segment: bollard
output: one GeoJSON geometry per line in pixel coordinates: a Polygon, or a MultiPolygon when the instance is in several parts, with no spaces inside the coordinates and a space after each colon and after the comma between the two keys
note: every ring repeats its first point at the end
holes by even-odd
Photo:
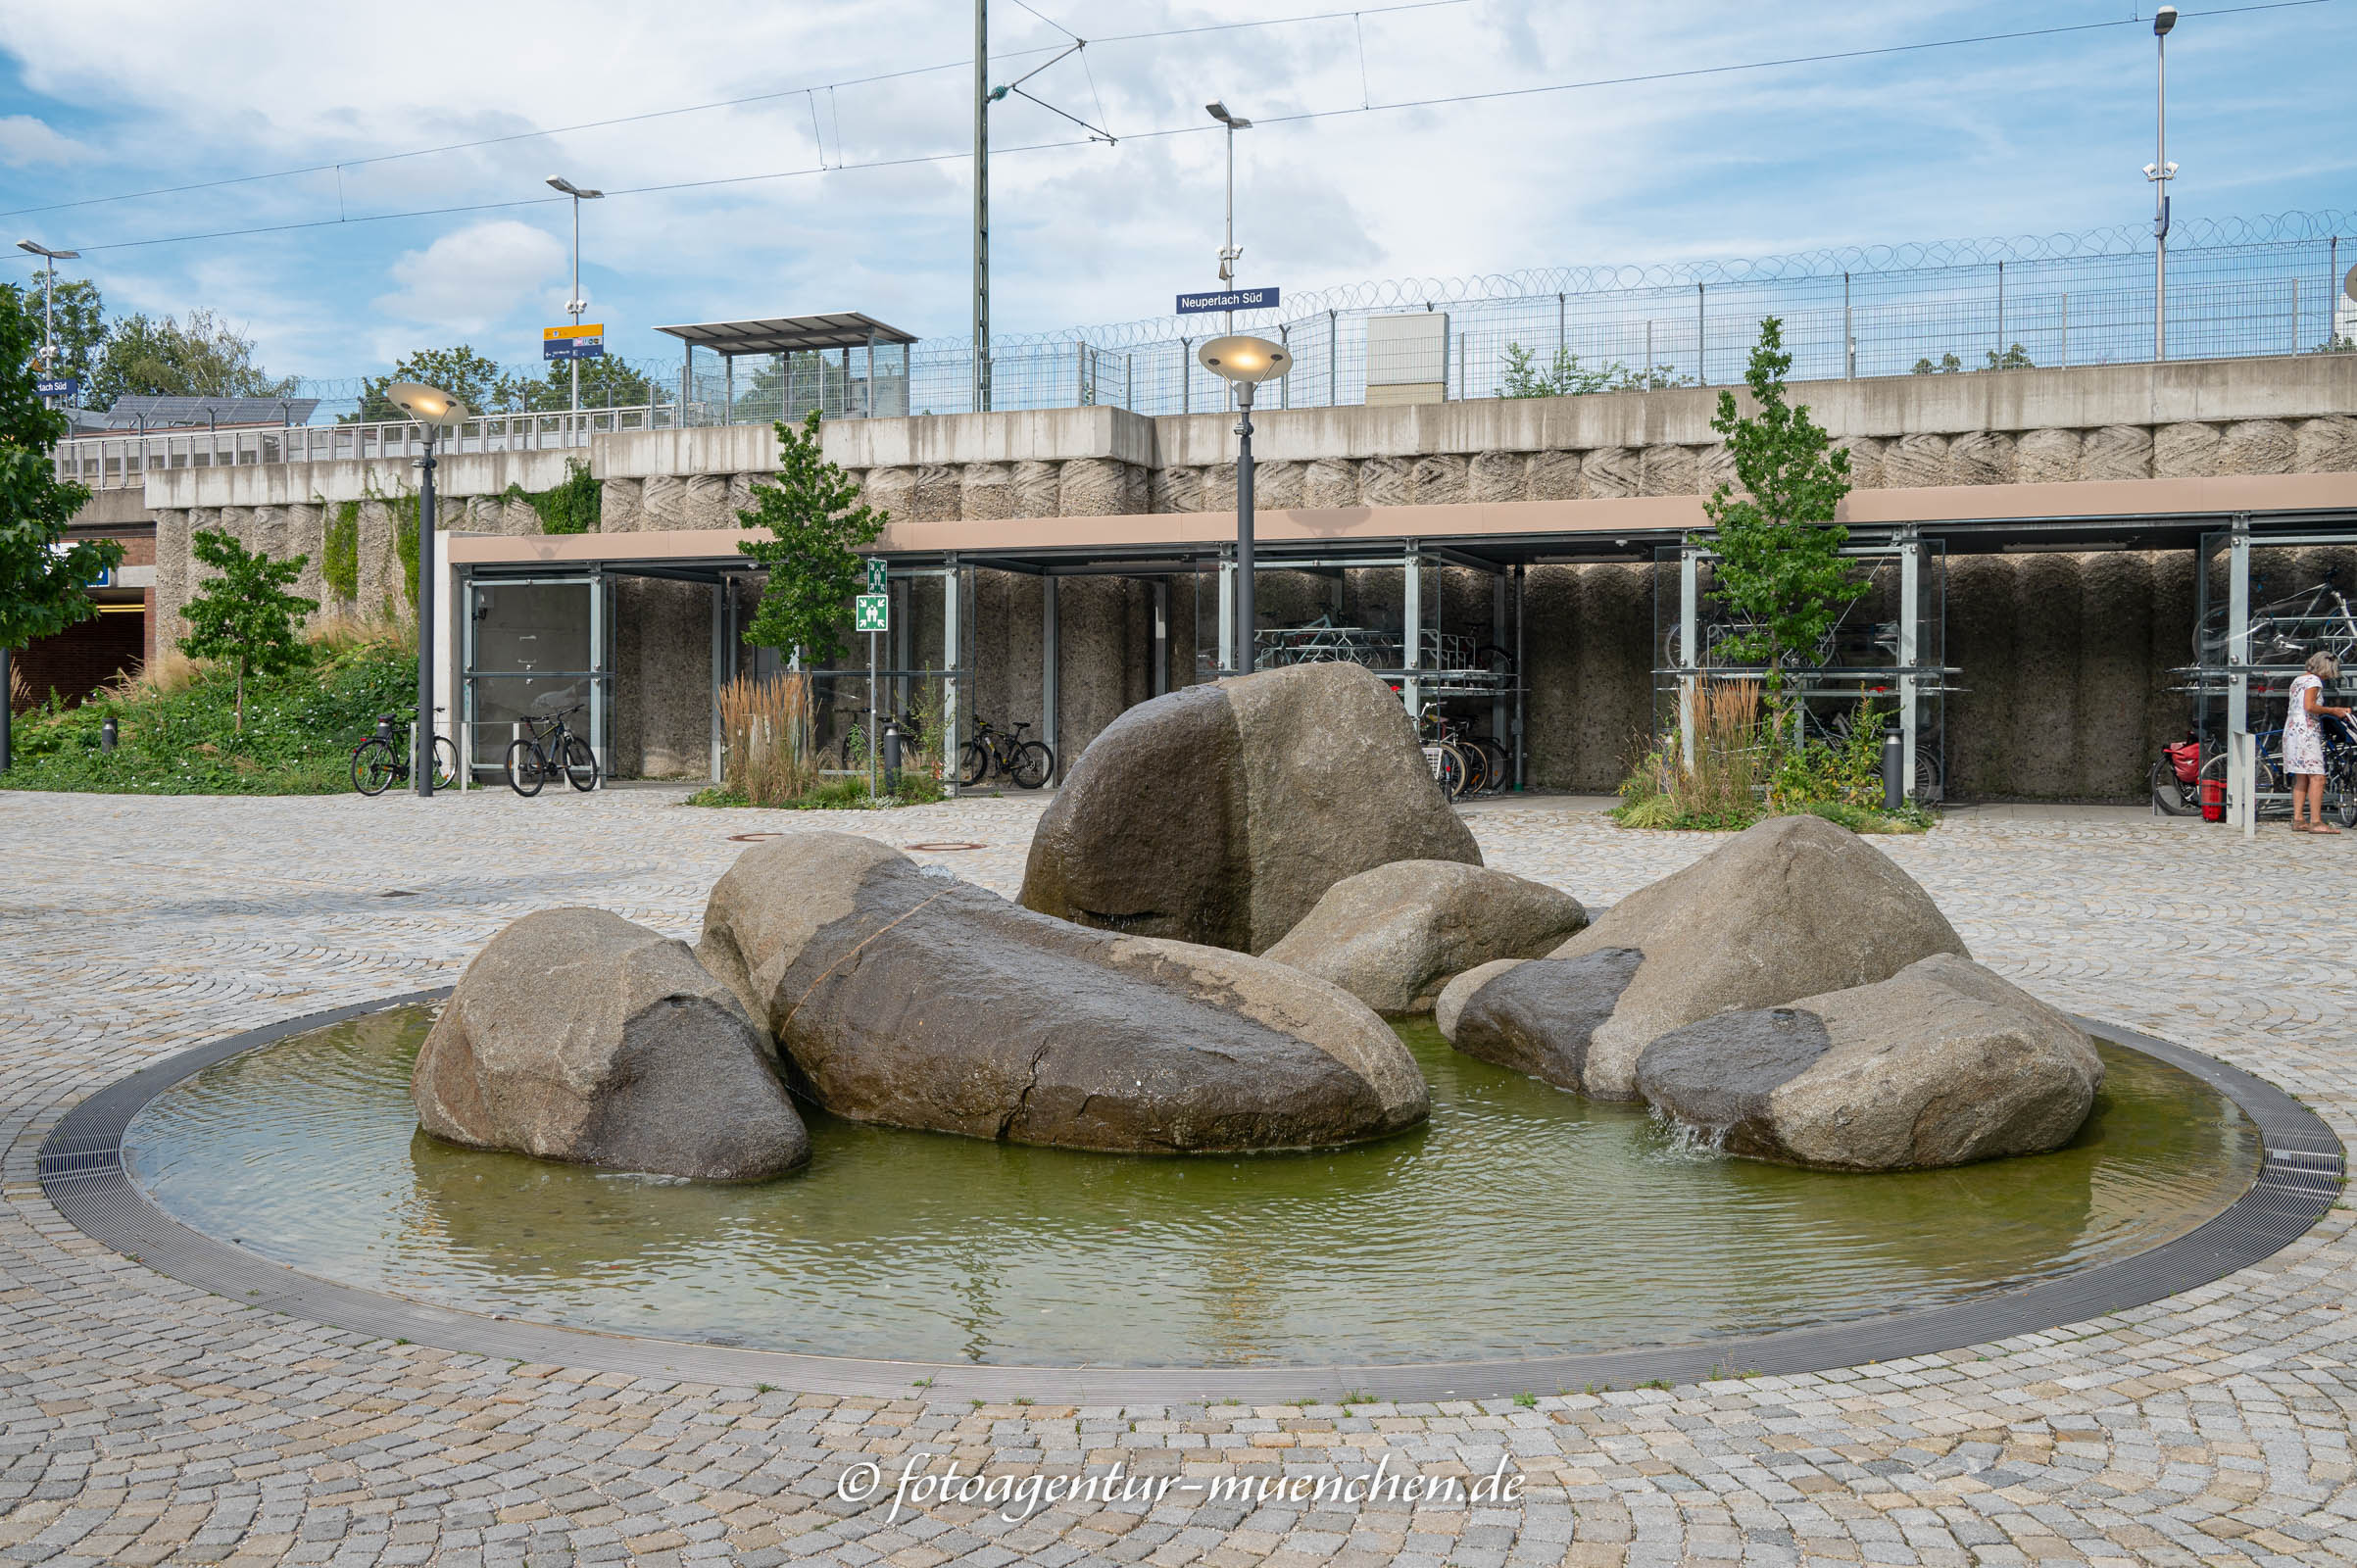
{"type": "Polygon", "coordinates": [[[889,794],[897,793],[898,775],[901,766],[902,737],[896,720],[887,719],[881,732],[882,766],[885,792],[889,794]]]}
{"type": "Polygon", "coordinates": [[[1899,728],[1893,725],[1885,731],[1881,761],[1885,810],[1895,812],[1904,804],[1903,781],[1903,744],[1899,728]]]}
{"type": "Polygon", "coordinates": [[[110,713],[102,721],[100,740],[100,749],[103,754],[112,754],[116,751],[119,739],[119,727],[117,715],[110,713]]]}
{"type": "Polygon", "coordinates": [[[390,714],[380,715],[376,725],[375,738],[389,745],[393,743],[394,735],[395,716],[390,714]]]}

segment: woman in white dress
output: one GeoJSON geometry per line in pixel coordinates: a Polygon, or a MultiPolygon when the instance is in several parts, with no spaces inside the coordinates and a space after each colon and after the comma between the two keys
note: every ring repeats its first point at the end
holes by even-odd
{"type": "Polygon", "coordinates": [[[2325,823],[2322,816],[2326,782],[2322,720],[2326,714],[2348,719],[2350,708],[2325,706],[2322,700],[2323,683],[2337,676],[2337,664],[2332,655],[2319,651],[2307,660],[2303,673],[2292,682],[2282,744],[2283,766],[2292,777],[2293,830],[2335,835],[2340,830],[2325,823]],[[2301,820],[2304,803],[2307,820],[2301,820]]]}

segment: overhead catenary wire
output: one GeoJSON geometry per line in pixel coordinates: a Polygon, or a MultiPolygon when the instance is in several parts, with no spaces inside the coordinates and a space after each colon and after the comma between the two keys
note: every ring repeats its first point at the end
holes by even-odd
{"type": "MultiPolygon", "coordinates": [[[[1334,109],[1254,116],[1256,125],[1269,126],[1359,115],[1385,113],[1761,71],[2098,30],[2141,24],[2113,20],[1861,48],[1511,88],[1495,89],[1334,109]]],[[[85,242],[74,247],[86,253],[288,232],[352,223],[376,222],[547,205],[566,198],[538,196],[496,201],[111,242],[85,242]]],[[[608,188],[609,198],[806,177],[826,172],[847,172],[964,161],[972,156],[968,149],[761,172],[608,188]]],[[[2332,4],[2338,0],[2264,0],[2185,15],[2224,16],[2332,4]]],[[[992,148],[994,157],[1082,147],[1110,139],[1095,135],[992,148]]],[[[1201,134],[1217,126],[1190,123],[1129,133],[1122,140],[1135,141],[1201,134]]],[[[1339,12],[1287,20],[1324,20],[1357,14],[1339,12]]],[[[1458,0],[1425,0],[1429,4],[1462,3],[1458,0]]]]}
{"type": "MultiPolygon", "coordinates": [[[[352,168],[471,150],[514,142],[787,99],[808,92],[872,84],[952,70],[970,70],[970,58],[703,103],[636,113],[553,127],[541,127],[416,149],[345,159],[335,162],[1,211],[2,218],[82,208],[310,174],[352,168]]],[[[1118,34],[1094,40],[1101,43],[1118,43],[1330,20],[1357,13],[1333,11],[1118,34]]],[[[1404,0],[1396,4],[1368,9],[1370,14],[1415,11],[1467,4],[1472,0],[1404,0]]],[[[1010,60],[1056,52],[1060,45],[1009,50],[1001,57],[1010,60]]],[[[1032,15],[1077,39],[1069,30],[1026,6],[1032,15]]]]}

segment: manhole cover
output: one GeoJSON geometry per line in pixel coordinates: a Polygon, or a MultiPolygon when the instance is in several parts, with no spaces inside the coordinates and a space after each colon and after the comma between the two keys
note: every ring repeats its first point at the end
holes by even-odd
{"type": "Polygon", "coordinates": [[[983,844],[976,842],[963,842],[942,841],[940,842],[923,842],[908,844],[905,848],[911,851],[941,853],[978,850],[987,847],[983,844]]]}
{"type": "Polygon", "coordinates": [[[731,842],[753,843],[781,838],[783,834],[776,832],[753,832],[728,836],[731,842]]]}

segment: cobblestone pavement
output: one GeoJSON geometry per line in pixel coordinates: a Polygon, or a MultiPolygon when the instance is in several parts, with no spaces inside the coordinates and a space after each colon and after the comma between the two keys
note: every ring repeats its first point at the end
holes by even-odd
{"type": "MultiPolygon", "coordinates": [[[[975,839],[986,848],[930,857],[1011,893],[1039,802],[979,800],[875,817],[700,811],[663,790],[617,790],[587,798],[138,800],[0,795],[0,1559],[58,1563],[773,1562],[1275,1564],[2277,1562],[2357,1562],[2350,1298],[2357,1258],[2344,1210],[2265,1265],[2154,1306],[1993,1346],[1825,1374],[1484,1403],[1081,1408],[820,1397],[518,1364],[331,1330],[205,1295],[86,1241],[43,1200],[32,1175],[40,1136],[78,1098],[153,1058],[253,1024],[443,982],[499,923],[535,906],[584,901],[687,935],[739,832],[840,826],[904,842],[975,839]],[[836,1478],[861,1459],[895,1470],[915,1452],[994,1474],[1102,1472],[1178,1479],[1160,1495],[1059,1503],[1017,1523],[973,1502],[900,1513],[839,1501],[836,1478]],[[1526,1488],[1510,1507],[1205,1497],[1205,1479],[1491,1473],[1504,1457],[1526,1488]]],[[[2348,913],[2357,841],[2260,836],[2129,816],[1963,814],[1928,838],[1885,843],[1936,894],[1980,956],[2057,1002],[2210,1050],[2298,1092],[2346,1137],[2357,1123],[2348,913]]],[[[1607,903],[1708,847],[1694,838],[1620,832],[1589,812],[1488,807],[1472,818],[1490,859],[1607,903]]]]}

